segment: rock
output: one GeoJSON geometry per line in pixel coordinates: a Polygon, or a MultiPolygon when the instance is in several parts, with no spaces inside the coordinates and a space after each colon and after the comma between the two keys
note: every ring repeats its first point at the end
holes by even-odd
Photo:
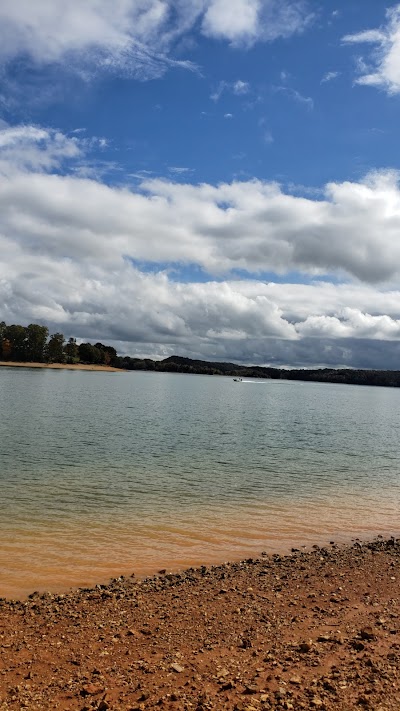
{"type": "Polygon", "coordinates": [[[357,640],[353,640],[351,644],[352,648],[356,650],[357,651],[363,651],[365,648],[365,646],[361,641],[357,640]]]}
{"type": "Polygon", "coordinates": [[[297,686],[301,685],[301,679],[299,676],[295,675],[296,676],[292,676],[289,680],[290,683],[297,686]]]}
{"type": "Polygon", "coordinates": [[[299,644],[298,648],[301,653],[308,653],[311,651],[312,647],[312,643],[310,642],[306,642],[304,641],[299,644]]]}
{"type": "Polygon", "coordinates": [[[172,663],[170,667],[171,669],[172,670],[177,673],[180,673],[184,671],[184,667],[183,667],[177,663],[172,663]]]}
{"type": "Polygon", "coordinates": [[[258,692],[258,688],[254,685],[250,684],[246,684],[243,694],[255,694],[258,692]]]}
{"type": "Polygon", "coordinates": [[[93,696],[104,692],[104,688],[102,685],[89,683],[82,687],[81,692],[81,696],[93,696]]]}
{"type": "Polygon", "coordinates": [[[132,636],[139,637],[139,633],[136,629],[132,628],[131,628],[127,630],[126,635],[128,636],[132,636]]]}
{"type": "Polygon", "coordinates": [[[364,628],[360,631],[360,635],[361,639],[366,640],[373,640],[375,639],[375,635],[373,631],[372,627],[369,626],[364,628]]]}

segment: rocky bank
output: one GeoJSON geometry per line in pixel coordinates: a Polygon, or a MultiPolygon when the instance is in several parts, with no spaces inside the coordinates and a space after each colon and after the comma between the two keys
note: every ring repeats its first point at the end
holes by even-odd
{"type": "Polygon", "coordinates": [[[400,538],[342,547],[332,545],[307,552],[294,550],[291,555],[261,555],[259,559],[191,569],[175,575],[162,571],[154,578],[136,581],[135,577],[114,579],[109,585],[75,591],[64,595],[32,594],[27,601],[0,600],[0,711],[23,709],[43,711],[49,709],[92,711],[143,711],[147,709],[205,711],[209,709],[258,711],[314,709],[344,711],[358,708],[377,711],[400,710],[400,538]]]}

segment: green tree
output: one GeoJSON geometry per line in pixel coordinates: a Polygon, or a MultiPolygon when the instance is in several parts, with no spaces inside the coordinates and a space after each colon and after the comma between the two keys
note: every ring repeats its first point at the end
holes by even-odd
{"type": "Polygon", "coordinates": [[[100,364],[104,363],[104,355],[102,351],[98,348],[89,343],[83,343],[78,346],[79,353],[79,357],[82,362],[90,364],[100,364]]]}
{"type": "Polygon", "coordinates": [[[18,325],[10,325],[5,328],[4,336],[5,340],[8,340],[10,344],[8,359],[22,362],[28,360],[28,350],[27,346],[28,342],[27,334],[27,330],[24,326],[18,325]]]}
{"type": "Polygon", "coordinates": [[[78,346],[76,342],[76,339],[71,337],[65,345],[64,347],[64,351],[66,358],[67,363],[71,363],[71,364],[79,362],[79,351],[78,346]]]}
{"type": "Polygon", "coordinates": [[[116,349],[111,346],[107,346],[99,342],[97,342],[94,347],[98,348],[103,354],[103,360],[102,362],[106,365],[111,365],[116,362],[117,358],[117,353],[116,349]]]}
{"type": "Polygon", "coordinates": [[[63,334],[59,333],[56,333],[51,335],[50,339],[46,347],[46,360],[49,362],[62,363],[65,361],[64,350],[64,343],[65,339],[63,334]]]}
{"type": "Polygon", "coordinates": [[[45,350],[49,332],[47,327],[36,324],[31,324],[26,328],[27,338],[27,360],[34,362],[43,362],[45,355],[45,350]]]}
{"type": "Polygon", "coordinates": [[[3,343],[5,338],[6,324],[3,320],[1,323],[0,321],[0,358],[4,358],[3,347],[3,343]]]}

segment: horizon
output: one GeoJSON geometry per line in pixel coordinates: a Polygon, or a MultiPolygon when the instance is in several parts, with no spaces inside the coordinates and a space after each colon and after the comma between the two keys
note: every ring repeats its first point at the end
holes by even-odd
{"type": "Polygon", "coordinates": [[[38,323],[81,342],[98,340],[131,357],[161,360],[173,355],[200,360],[279,368],[336,368],[397,370],[400,362],[400,196],[397,128],[400,91],[400,2],[365,0],[194,0],[190,4],[171,0],[123,0],[111,8],[107,0],[37,2],[33,5],[4,3],[0,10],[0,320],[10,323],[38,323]]]}

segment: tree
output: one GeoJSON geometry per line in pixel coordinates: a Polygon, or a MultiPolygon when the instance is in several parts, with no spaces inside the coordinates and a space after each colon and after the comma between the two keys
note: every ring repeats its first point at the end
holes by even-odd
{"type": "Polygon", "coordinates": [[[106,365],[114,364],[117,358],[117,353],[116,349],[111,346],[107,346],[99,342],[94,345],[98,349],[103,353],[103,360],[102,362],[106,365]]]}
{"type": "Polygon", "coordinates": [[[78,346],[79,353],[79,357],[82,362],[90,364],[100,364],[104,363],[104,356],[102,351],[98,348],[89,343],[83,343],[78,346]]]}
{"type": "Polygon", "coordinates": [[[50,339],[46,347],[46,360],[49,362],[63,363],[65,359],[64,352],[64,343],[65,339],[63,334],[59,333],[54,333],[56,334],[51,335],[50,339]]]}
{"type": "Polygon", "coordinates": [[[70,337],[68,341],[64,347],[64,352],[68,363],[77,363],[79,360],[79,351],[77,343],[75,338],[70,337]]]}
{"type": "Polygon", "coordinates": [[[4,321],[0,322],[0,358],[4,357],[3,345],[5,337],[6,325],[7,324],[4,321]]]}
{"type": "Polygon", "coordinates": [[[10,345],[9,349],[8,358],[11,360],[22,362],[28,360],[28,348],[27,329],[20,325],[10,325],[5,328],[4,334],[4,338],[9,341],[10,345]]]}
{"type": "Polygon", "coordinates": [[[47,327],[36,324],[31,324],[26,328],[27,338],[27,360],[34,362],[43,362],[45,355],[46,344],[49,332],[47,327]]]}

